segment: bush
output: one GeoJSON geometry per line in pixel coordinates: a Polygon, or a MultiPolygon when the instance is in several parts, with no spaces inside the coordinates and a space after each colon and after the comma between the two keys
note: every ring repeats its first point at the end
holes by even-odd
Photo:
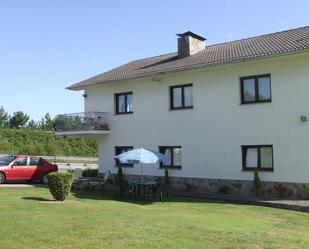
{"type": "Polygon", "coordinates": [[[98,175],[98,169],[87,169],[83,171],[82,174],[83,177],[97,177],[98,175]]]}
{"type": "Polygon", "coordinates": [[[165,182],[167,185],[171,182],[170,181],[168,170],[169,169],[165,168],[165,175],[164,180],[165,178],[165,182]]]}
{"type": "Polygon", "coordinates": [[[119,166],[118,169],[117,175],[119,179],[123,179],[123,174],[122,167],[119,166]]]}
{"type": "Polygon", "coordinates": [[[22,154],[47,155],[57,155],[80,156],[92,157],[97,156],[98,146],[97,142],[93,139],[88,138],[74,137],[57,136],[52,132],[48,131],[34,130],[29,128],[17,129],[12,129],[0,128],[0,154],[13,152],[18,154],[22,154]]]}
{"type": "Polygon", "coordinates": [[[305,184],[303,185],[304,189],[309,190],[309,184],[305,184]]]}
{"type": "Polygon", "coordinates": [[[254,173],[254,180],[253,184],[255,189],[258,190],[260,190],[262,186],[262,184],[257,170],[255,168],[254,173]]]}
{"type": "Polygon", "coordinates": [[[72,185],[73,179],[73,174],[68,172],[53,172],[48,174],[47,179],[48,177],[48,185],[50,192],[55,199],[59,201],[64,201],[68,195],[72,185]]]}
{"type": "Polygon", "coordinates": [[[289,191],[288,187],[283,184],[277,184],[279,185],[275,185],[274,188],[277,192],[278,191],[280,197],[287,197],[289,193],[289,191]]]}
{"type": "Polygon", "coordinates": [[[224,186],[219,187],[218,192],[219,194],[223,194],[226,195],[230,193],[231,191],[231,187],[227,185],[222,185],[224,186]]]}

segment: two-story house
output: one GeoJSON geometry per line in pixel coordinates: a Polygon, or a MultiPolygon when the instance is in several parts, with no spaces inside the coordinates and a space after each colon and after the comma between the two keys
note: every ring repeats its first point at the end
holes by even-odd
{"type": "Polygon", "coordinates": [[[166,164],[145,166],[144,174],[150,176],[160,176],[164,174],[164,169],[168,167],[173,187],[178,191],[217,192],[223,186],[227,186],[228,192],[236,194],[254,194],[252,182],[254,169],[258,170],[267,195],[276,195],[275,185],[281,183],[288,187],[291,195],[295,197],[302,197],[307,193],[302,184],[309,183],[309,26],[295,29],[208,46],[205,38],[190,32],[178,35],[178,52],[133,61],[68,87],[71,90],[84,90],[85,110],[84,116],[74,115],[60,116],[72,119],[72,123],[58,127],[58,134],[67,135],[86,135],[96,137],[99,142],[99,171],[117,173],[117,166],[122,166],[127,176],[140,175],[140,167],[128,164],[122,165],[114,160],[114,156],[130,149],[142,147],[162,152],[169,156],[170,161],[166,164]],[[74,120],[82,120],[81,125],[74,125],[74,120]]]}

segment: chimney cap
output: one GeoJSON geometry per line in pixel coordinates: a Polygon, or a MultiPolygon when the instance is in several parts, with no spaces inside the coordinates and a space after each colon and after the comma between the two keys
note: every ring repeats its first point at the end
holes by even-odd
{"type": "Polygon", "coordinates": [[[191,36],[199,40],[204,41],[207,39],[194,33],[190,31],[187,31],[187,32],[179,34],[176,34],[180,37],[182,37],[191,36]]]}

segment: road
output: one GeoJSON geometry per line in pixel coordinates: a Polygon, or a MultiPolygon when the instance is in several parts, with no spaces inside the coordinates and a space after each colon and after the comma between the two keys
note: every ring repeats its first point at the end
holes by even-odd
{"type": "Polygon", "coordinates": [[[92,164],[76,163],[55,163],[58,165],[58,169],[61,170],[73,170],[78,168],[81,169],[98,169],[98,164],[92,164]]]}
{"type": "MultiPolygon", "coordinates": [[[[86,157],[76,157],[58,156],[42,156],[42,157],[50,162],[54,162],[55,159],[58,166],[59,170],[73,170],[78,168],[83,169],[89,169],[87,168],[94,169],[98,169],[98,158],[86,157]],[[61,161],[62,162],[57,162],[57,161],[61,161]]],[[[0,154],[0,158],[2,156],[4,156],[4,154],[0,154]]]]}

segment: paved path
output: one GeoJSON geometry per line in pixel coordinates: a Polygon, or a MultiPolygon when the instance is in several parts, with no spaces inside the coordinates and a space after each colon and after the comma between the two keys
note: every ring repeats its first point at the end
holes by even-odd
{"type": "Polygon", "coordinates": [[[277,199],[263,199],[265,200],[255,197],[247,197],[233,196],[214,194],[206,194],[184,193],[172,193],[173,196],[189,197],[205,199],[212,200],[220,200],[225,202],[241,204],[257,205],[262,206],[292,210],[305,212],[309,212],[309,200],[299,200],[277,199]]]}
{"type": "Polygon", "coordinates": [[[266,206],[270,206],[271,207],[287,209],[292,210],[307,212],[309,212],[309,200],[262,200],[258,202],[260,203],[259,204],[266,206]]]}
{"type": "Polygon", "coordinates": [[[34,183],[17,182],[13,182],[15,183],[8,183],[0,184],[0,189],[3,188],[29,188],[42,187],[46,187],[46,185],[34,183]]]}

